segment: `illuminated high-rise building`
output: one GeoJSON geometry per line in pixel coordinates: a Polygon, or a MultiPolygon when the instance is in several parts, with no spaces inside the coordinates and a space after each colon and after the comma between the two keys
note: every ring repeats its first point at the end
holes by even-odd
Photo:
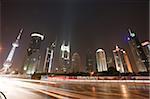
{"type": "Polygon", "coordinates": [[[133,56],[135,64],[135,66],[137,69],[137,71],[135,71],[136,73],[139,72],[147,72],[148,70],[149,64],[148,59],[145,53],[144,52],[144,51],[140,42],[138,38],[135,33],[131,32],[130,28],[129,31],[129,33],[128,42],[133,56]]]}
{"type": "Polygon", "coordinates": [[[97,67],[98,72],[108,71],[107,70],[106,56],[105,53],[103,49],[99,49],[96,51],[96,55],[97,67]]]}
{"type": "Polygon", "coordinates": [[[9,52],[8,56],[5,61],[3,65],[3,67],[1,71],[5,72],[4,73],[8,71],[8,70],[12,65],[12,61],[13,63],[12,59],[14,55],[16,48],[19,47],[19,41],[21,37],[23,30],[24,29],[21,29],[17,37],[15,42],[13,44],[12,42],[12,47],[10,52],[9,52]]]}
{"type": "Polygon", "coordinates": [[[125,72],[128,73],[133,73],[132,67],[127,54],[125,50],[124,52],[123,48],[121,51],[123,52],[124,60],[124,64],[125,72]]]}
{"type": "Polygon", "coordinates": [[[24,68],[23,68],[26,74],[35,74],[33,73],[37,72],[38,67],[39,69],[41,59],[40,50],[41,43],[44,39],[44,38],[43,34],[42,34],[38,32],[32,32],[31,35],[31,41],[29,45],[29,48],[27,50],[27,58],[24,65],[24,68]]]}
{"type": "Polygon", "coordinates": [[[114,59],[115,59],[116,70],[120,72],[121,73],[125,73],[125,71],[123,66],[122,57],[123,59],[122,52],[121,53],[120,49],[117,45],[115,50],[113,50],[114,59]]]}
{"type": "Polygon", "coordinates": [[[149,64],[148,71],[150,71],[150,41],[144,41],[146,42],[142,42],[141,44],[146,56],[147,56],[149,64]]]}
{"type": "Polygon", "coordinates": [[[44,63],[44,67],[43,72],[49,73],[52,72],[52,67],[54,54],[54,50],[56,45],[56,42],[54,42],[50,45],[52,46],[47,47],[46,52],[44,63]]]}
{"type": "Polygon", "coordinates": [[[74,53],[72,56],[72,58],[71,65],[72,63],[71,68],[71,72],[75,73],[80,72],[81,72],[82,69],[81,64],[81,59],[79,54],[78,53],[74,53]]]}
{"type": "Polygon", "coordinates": [[[70,42],[69,41],[67,42],[68,41],[63,41],[63,42],[60,49],[60,65],[59,63],[60,67],[59,65],[59,71],[65,73],[71,72],[70,71],[70,42]]]}
{"type": "Polygon", "coordinates": [[[115,50],[113,50],[114,59],[115,59],[116,70],[120,72],[121,73],[130,73],[128,72],[132,73],[133,72],[132,69],[129,59],[126,52],[122,49],[120,49],[117,45],[115,50]]]}

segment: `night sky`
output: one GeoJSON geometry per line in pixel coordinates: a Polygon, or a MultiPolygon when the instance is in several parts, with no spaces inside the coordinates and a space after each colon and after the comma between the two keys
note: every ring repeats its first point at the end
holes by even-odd
{"type": "Polygon", "coordinates": [[[128,51],[129,47],[126,38],[128,34],[128,28],[131,28],[139,37],[140,41],[144,41],[149,39],[149,0],[1,0],[1,34],[0,45],[2,49],[0,51],[0,67],[1,67],[9,52],[12,46],[11,45],[15,40],[17,35],[20,28],[25,28],[21,39],[19,48],[17,48],[13,59],[14,62],[12,67],[16,67],[20,68],[22,66],[29,43],[30,39],[30,32],[37,31],[42,33],[45,35],[45,39],[42,43],[42,57],[44,57],[46,47],[58,37],[62,39],[65,37],[69,37],[71,44],[71,53],[78,52],[81,57],[82,65],[85,65],[85,56],[88,49],[89,49],[95,54],[96,49],[103,48],[106,52],[106,56],[112,56],[112,51],[116,44],[128,51]]]}

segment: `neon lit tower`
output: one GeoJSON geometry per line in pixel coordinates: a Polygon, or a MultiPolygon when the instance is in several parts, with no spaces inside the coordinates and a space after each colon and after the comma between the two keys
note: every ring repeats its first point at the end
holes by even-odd
{"type": "Polygon", "coordinates": [[[15,51],[16,48],[19,47],[19,41],[21,37],[23,30],[22,28],[19,32],[19,33],[15,42],[13,44],[12,42],[12,47],[10,52],[9,52],[8,56],[3,65],[3,68],[4,72],[7,72],[10,67],[11,67],[12,63],[12,59],[14,55],[15,51]]]}

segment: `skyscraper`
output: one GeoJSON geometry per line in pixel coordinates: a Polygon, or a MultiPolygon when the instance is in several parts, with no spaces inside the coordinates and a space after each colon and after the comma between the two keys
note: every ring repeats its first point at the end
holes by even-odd
{"type": "Polygon", "coordinates": [[[114,62],[114,58],[111,56],[107,56],[107,66],[108,68],[113,67],[115,68],[114,62]]]}
{"type": "Polygon", "coordinates": [[[106,57],[105,53],[103,49],[99,49],[96,51],[96,55],[97,67],[98,72],[107,71],[107,68],[106,57]]]}
{"type": "Polygon", "coordinates": [[[115,59],[116,70],[120,72],[121,73],[125,73],[125,71],[123,66],[122,57],[123,59],[122,52],[121,53],[120,49],[117,45],[115,50],[113,50],[114,59],[115,59]]]}
{"type": "Polygon", "coordinates": [[[90,73],[95,71],[94,68],[94,59],[92,55],[92,52],[88,50],[87,54],[86,55],[86,72],[90,73]]]}
{"type": "Polygon", "coordinates": [[[127,54],[126,51],[122,50],[124,58],[124,64],[125,72],[128,73],[133,73],[132,67],[127,54]]]}
{"type": "Polygon", "coordinates": [[[71,72],[75,73],[80,72],[81,72],[82,67],[81,66],[81,59],[79,54],[78,53],[74,53],[72,56],[72,58],[71,65],[72,63],[71,68],[71,72]]]}
{"type": "Polygon", "coordinates": [[[47,73],[50,73],[52,70],[52,65],[53,61],[54,51],[56,44],[56,42],[54,42],[50,45],[52,46],[47,47],[46,52],[44,63],[44,67],[43,71],[47,73]]]}
{"type": "Polygon", "coordinates": [[[19,47],[19,41],[21,37],[23,30],[22,28],[19,32],[19,33],[15,42],[13,44],[12,42],[12,47],[10,52],[9,52],[8,56],[3,65],[2,71],[1,69],[0,71],[1,71],[5,72],[3,73],[7,72],[10,67],[11,67],[12,63],[12,59],[14,55],[16,48],[19,47]]]}
{"type": "Polygon", "coordinates": [[[40,49],[41,43],[44,39],[44,38],[43,34],[42,34],[38,32],[32,32],[31,35],[31,41],[29,45],[29,48],[27,50],[27,58],[24,65],[24,70],[26,74],[35,74],[33,73],[37,72],[37,68],[39,68],[40,64],[41,57],[40,53],[40,49]]]}
{"type": "Polygon", "coordinates": [[[113,50],[114,60],[115,58],[115,63],[117,71],[119,71],[121,73],[130,73],[128,72],[132,73],[133,72],[132,69],[129,59],[126,52],[122,49],[120,49],[117,45],[115,50],[113,50]]]}
{"type": "Polygon", "coordinates": [[[141,44],[145,54],[147,56],[149,64],[148,71],[150,71],[150,41],[144,41],[146,42],[142,42],[141,44]]]}
{"type": "Polygon", "coordinates": [[[147,72],[148,70],[149,65],[147,56],[145,54],[141,44],[138,38],[135,33],[131,32],[131,31],[129,28],[129,33],[128,42],[133,56],[135,64],[135,66],[137,69],[138,70],[134,72],[147,72]]]}
{"type": "Polygon", "coordinates": [[[60,72],[66,73],[70,72],[70,44],[69,40],[68,42],[64,40],[61,46],[60,51],[60,62],[59,66],[60,64],[59,68],[60,72]]]}

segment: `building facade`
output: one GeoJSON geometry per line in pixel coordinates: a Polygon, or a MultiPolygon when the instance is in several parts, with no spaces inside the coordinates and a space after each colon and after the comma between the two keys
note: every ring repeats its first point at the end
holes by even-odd
{"type": "Polygon", "coordinates": [[[119,47],[117,45],[115,50],[113,50],[114,59],[115,59],[116,70],[120,72],[121,73],[125,73],[125,71],[123,65],[122,59],[123,57],[122,52],[121,52],[119,47]]]}
{"type": "Polygon", "coordinates": [[[122,49],[120,49],[117,45],[115,50],[113,50],[114,59],[115,59],[116,70],[120,72],[121,73],[130,73],[128,72],[132,73],[133,71],[131,65],[131,64],[128,57],[126,52],[122,49]]]}
{"type": "Polygon", "coordinates": [[[147,56],[149,64],[148,71],[150,71],[150,41],[144,41],[146,42],[142,42],[141,44],[145,54],[147,56]]]}
{"type": "Polygon", "coordinates": [[[63,73],[69,73],[70,71],[70,67],[71,69],[70,64],[71,66],[70,61],[70,44],[69,40],[68,42],[64,40],[60,48],[60,61],[59,59],[60,63],[59,66],[60,64],[59,68],[59,71],[63,73]]]}
{"type": "Polygon", "coordinates": [[[71,65],[72,63],[71,68],[71,72],[74,73],[81,72],[82,69],[81,64],[81,59],[79,54],[78,53],[74,53],[72,56],[71,65]]]}
{"type": "Polygon", "coordinates": [[[126,51],[122,50],[124,61],[125,74],[126,73],[133,73],[133,70],[130,62],[127,54],[126,51]]]}
{"type": "Polygon", "coordinates": [[[33,74],[38,71],[39,66],[40,66],[41,57],[40,52],[41,43],[44,39],[44,38],[43,34],[42,34],[38,32],[32,32],[31,35],[31,40],[29,46],[29,48],[27,50],[27,55],[26,60],[24,65],[24,69],[23,67],[25,73],[28,74],[33,74]]]}
{"type": "Polygon", "coordinates": [[[50,45],[52,46],[47,47],[46,52],[44,63],[44,65],[43,72],[47,73],[51,73],[52,71],[53,60],[54,56],[54,52],[56,44],[56,42],[54,42],[50,45]]]}
{"type": "Polygon", "coordinates": [[[106,59],[106,55],[103,49],[99,49],[96,51],[96,55],[97,67],[98,72],[108,71],[107,70],[107,64],[106,59]]]}
{"type": "Polygon", "coordinates": [[[92,52],[88,50],[87,54],[86,55],[86,72],[89,73],[94,72],[95,71],[94,67],[95,65],[94,64],[94,60],[92,52]]]}
{"type": "Polygon", "coordinates": [[[144,52],[144,51],[140,42],[138,38],[135,33],[131,32],[131,30],[129,30],[129,33],[128,42],[133,56],[135,64],[135,66],[137,69],[136,73],[141,72],[147,72],[148,70],[149,65],[147,56],[146,55],[144,52]]]}

